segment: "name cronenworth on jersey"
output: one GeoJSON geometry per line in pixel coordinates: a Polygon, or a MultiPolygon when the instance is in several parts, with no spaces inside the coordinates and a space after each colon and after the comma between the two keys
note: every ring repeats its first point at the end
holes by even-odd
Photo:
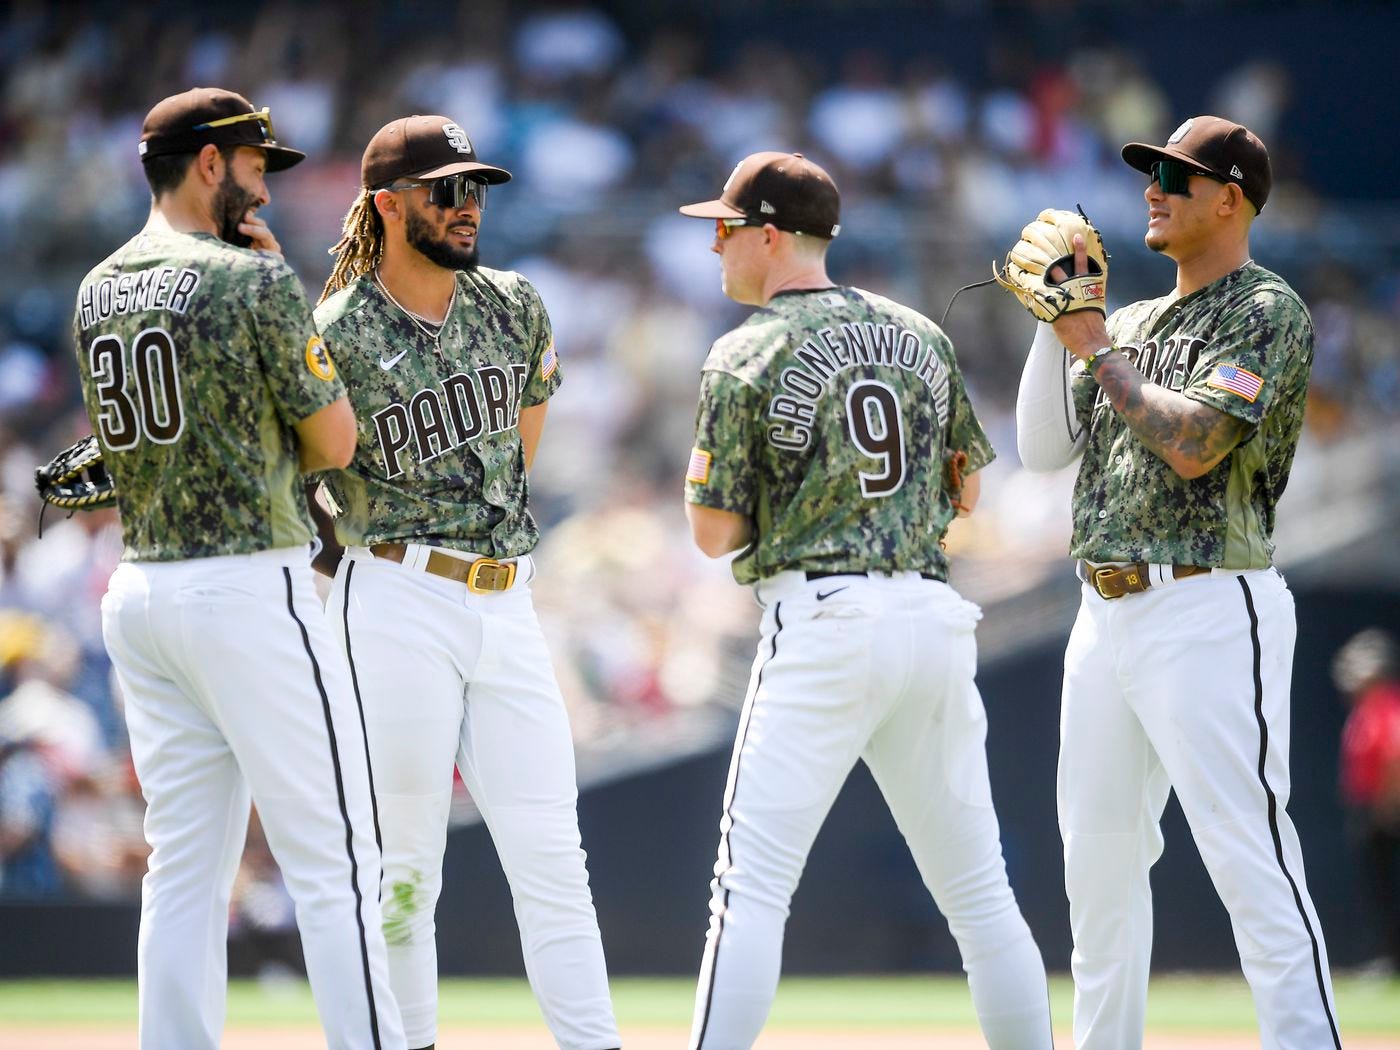
{"type": "Polygon", "coordinates": [[[918,334],[893,323],[879,324],[868,322],[845,322],[823,328],[801,342],[790,356],[791,364],[781,370],[778,383],[786,393],[773,397],[766,415],[776,423],[767,429],[767,439],[776,447],[802,451],[810,445],[818,404],[834,377],[853,368],[872,365],[896,366],[915,375],[930,390],[940,427],[947,425],[949,402],[949,373],[932,344],[926,344],[918,334]]]}

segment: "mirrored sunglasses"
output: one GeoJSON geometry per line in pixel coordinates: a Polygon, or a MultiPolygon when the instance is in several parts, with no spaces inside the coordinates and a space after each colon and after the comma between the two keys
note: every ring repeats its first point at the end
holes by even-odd
{"type": "Polygon", "coordinates": [[[479,210],[485,211],[488,185],[478,179],[473,179],[469,173],[457,173],[429,181],[402,180],[391,183],[381,188],[390,190],[423,187],[429,188],[428,202],[440,207],[454,210],[462,208],[469,197],[475,200],[479,210]]]}
{"type": "Polygon", "coordinates": [[[738,228],[751,225],[747,219],[716,219],[716,238],[721,241],[727,240],[732,235],[734,230],[738,228]]]}
{"type": "Polygon", "coordinates": [[[1150,166],[1149,173],[1153,180],[1157,182],[1164,194],[1188,194],[1189,179],[1191,175],[1200,175],[1222,183],[1226,181],[1212,173],[1188,166],[1180,162],[1172,160],[1158,160],[1150,166]]]}

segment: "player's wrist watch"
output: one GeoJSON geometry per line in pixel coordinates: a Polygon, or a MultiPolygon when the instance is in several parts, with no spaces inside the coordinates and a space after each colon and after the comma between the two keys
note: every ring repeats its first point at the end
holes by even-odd
{"type": "Polygon", "coordinates": [[[1083,359],[1085,363],[1086,370],[1092,375],[1096,366],[1102,359],[1111,353],[1115,352],[1118,348],[1111,344],[1111,343],[1099,348],[1083,359]]]}

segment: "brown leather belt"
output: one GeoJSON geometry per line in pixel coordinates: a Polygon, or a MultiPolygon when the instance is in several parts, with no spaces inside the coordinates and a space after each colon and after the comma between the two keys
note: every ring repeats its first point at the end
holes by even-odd
{"type": "MultiPolygon", "coordinates": [[[[1110,600],[1120,598],[1127,594],[1138,593],[1148,590],[1151,586],[1148,563],[1139,563],[1123,566],[1096,566],[1085,560],[1082,565],[1087,580],[1104,600],[1110,600]]],[[[1172,577],[1178,580],[1211,572],[1211,568],[1189,565],[1172,565],[1172,577]]]]}
{"type": "MultiPolygon", "coordinates": [[[[478,558],[473,561],[455,557],[434,549],[429,554],[423,569],[431,574],[465,584],[472,593],[487,594],[508,590],[514,585],[518,565],[514,562],[503,562],[490,558],[478,558]]],[[[373,544],[368,548],[374,556],[402,564],[406,551],[406,544],[398,542],[373,544]]]]}

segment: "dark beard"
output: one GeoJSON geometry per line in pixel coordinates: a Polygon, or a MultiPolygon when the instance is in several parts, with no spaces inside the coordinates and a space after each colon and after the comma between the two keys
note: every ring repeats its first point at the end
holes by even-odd
{"type": "Polygon", "coordinates": [[[406,217],[405,234],[408,244],[438,266],[451,270],[475,270],[479,263],[479,252],[475,239],[470,249],[457,249],[444,240],[434,239],[428,223],[417,211],[410,211],[406,217]]]}
{"type": "Polygon", "coordinates": [[[256,195],[248,192],[235,180],[229,165],[226,171],[213,202],[214,212],[220,223],[219,237],[228,243],[245,248],[252,244],[252,239],[239,231],[238,227],[249,209],[256,201],[256,195]]]}

